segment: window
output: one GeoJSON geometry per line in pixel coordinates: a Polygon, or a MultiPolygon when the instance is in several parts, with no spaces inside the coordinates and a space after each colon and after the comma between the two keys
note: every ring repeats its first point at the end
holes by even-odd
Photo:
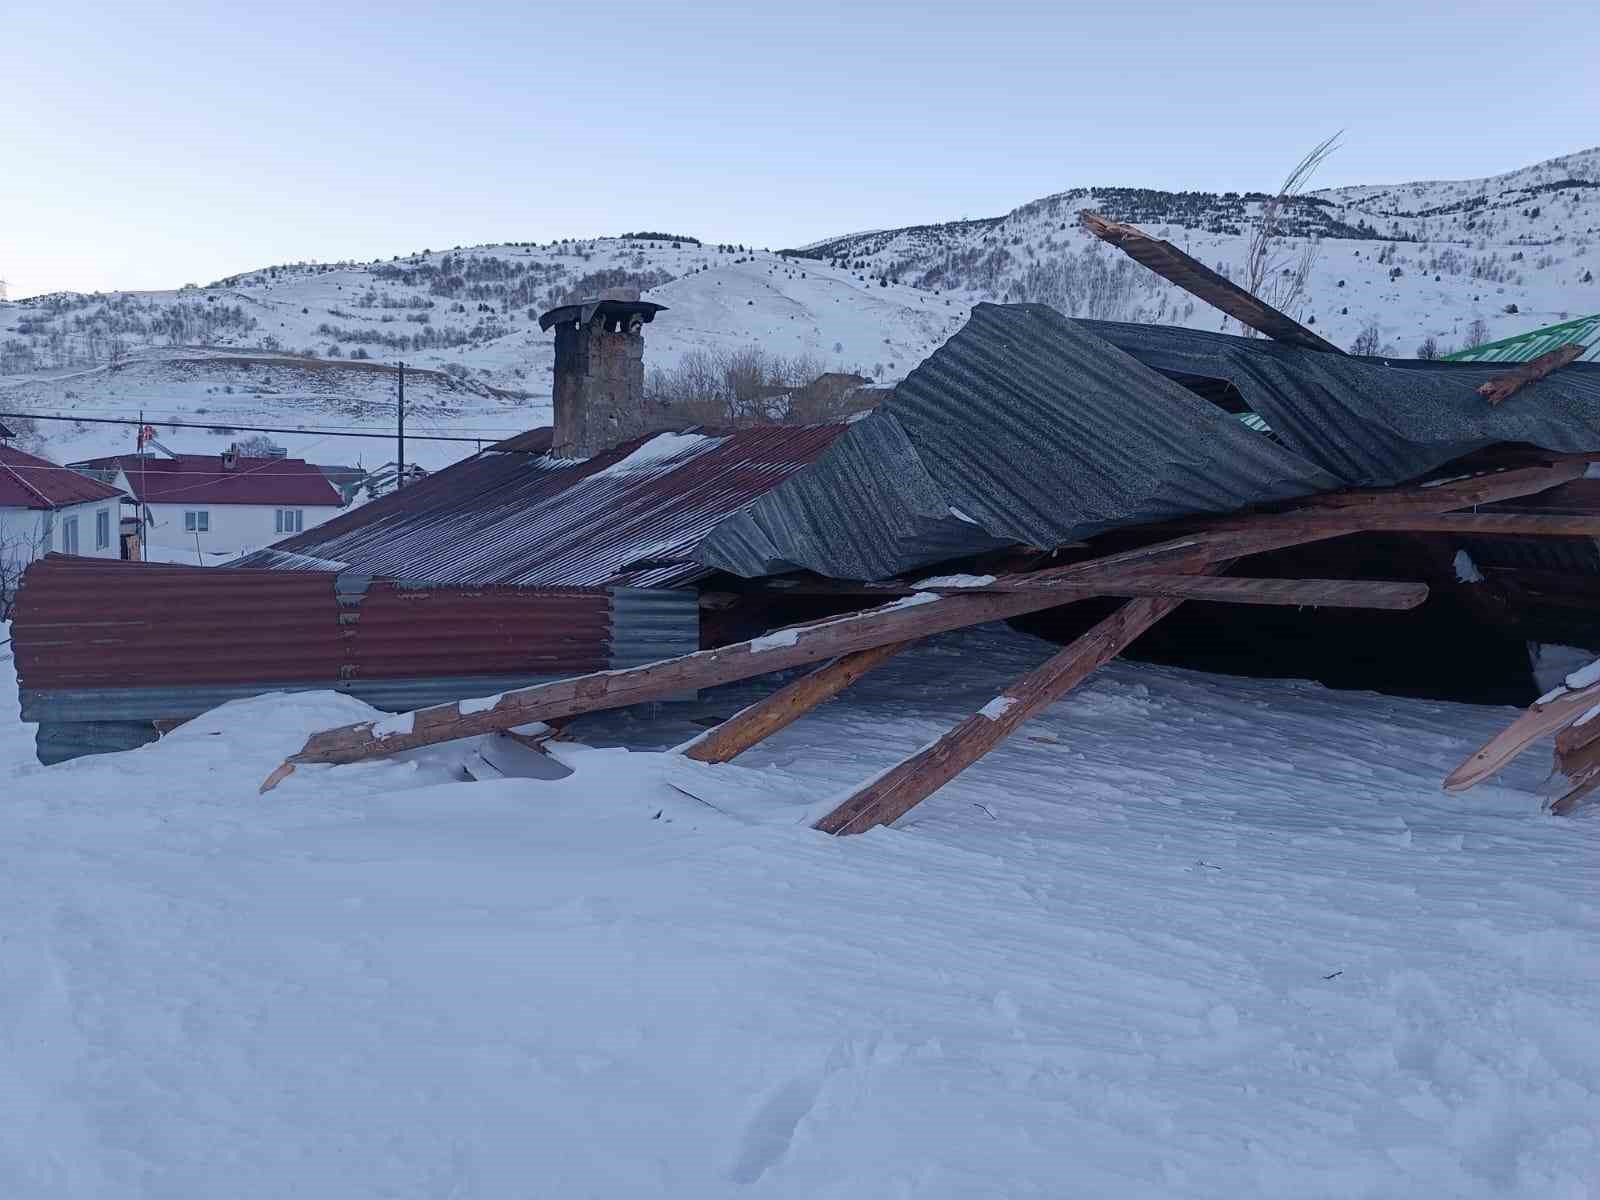
{"type": "Polygon", "coordinates": [[[111,515],[108,509],[97,510],[96,519],[96,550],[107,550],[111,544],[111,515]]]}
{"type": "Polygon", "coordinates": [[[184,527],[186,532],[209,532],[209,510],[187,510],[184,515],[184,527]]]}
{"type": "Polygon", "coordinates": [[[303,531],[303,510],[297,509],[276,509],[276,533],[297,533],[303,531]]]}
{"type": "Polygon", "coordinates": [[[62,551],[67,554],[77,554],[79,550],[78,525],[78,516],[69,516],[62,521],[62,551]]]}
{"type": "Polygon", "coordinates": [[[40,531],[40,553],[49,553],[53,548],[54,518],[53,512],[47,511],[41,516],[40,531]]]}

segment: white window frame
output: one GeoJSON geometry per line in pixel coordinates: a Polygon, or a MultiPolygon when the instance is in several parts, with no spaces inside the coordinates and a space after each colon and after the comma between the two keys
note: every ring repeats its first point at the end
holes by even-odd
{"type": "Polygon", "coordinates": [[[275,529],[278,534],[290,534],[304,532],[304,509],[277,508],[275,512],[275,529]]]}
{"type": "Polygon", "coordinates": [[[205,533],[209,532],[209,510],[186,510],[184,514],[184,526],[185,532],[193,533],[194,532],[205,533]]]}
{"type": "Polygon", "coordinates": [[[96,550],[103,550],[109,549],[112,543],[111,514],[107,507],[96,511],[96,550]]]}
{"type": "Polygon", "coordinates": [[[62,525],[62,553],[75,555],[79,553],[79,524],[78,517],[74,514],[63,518],[62,525]]]}
{"type": "Polygon", "coordinates": [[[41,552],[46,553],[53,551],[54,531],[54,511],[47,510],[41,515],[40,528],[40,534],[41,552]]]}

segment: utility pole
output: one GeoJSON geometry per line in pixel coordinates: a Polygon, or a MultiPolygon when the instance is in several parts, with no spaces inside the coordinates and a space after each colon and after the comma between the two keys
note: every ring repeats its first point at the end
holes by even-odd
{"type": "Polygon", "coordinates": [[[404,381],[405,364],[401,361],[398,366],[398,414],[397,437],[397,466],[396,491],[404,486],[405,452],[405,404],[404,381]]]}

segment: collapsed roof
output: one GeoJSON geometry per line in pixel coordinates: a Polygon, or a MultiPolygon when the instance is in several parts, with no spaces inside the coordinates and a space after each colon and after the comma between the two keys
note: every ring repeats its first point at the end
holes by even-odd
{"type": "Polygon", "coordinates": [[[746,577],[804,568],[834,578],[877,579],[1016,542],[1048,549],[1111,529],[1195,514],[1222,512],[1348,486],[1389,485],[1412,479],[1479,448],[1510,441],[1568,453],[1600,450],[1600,366],[1576,364],[1530,386],[1508,404],[1490,407],[1474,389],[1504,370],[1488,364],[1397,361],[1338,356],[1265,341],[1172,327],[1071,320],[1045,305],[976,305],[966,326],[908,376],[881,408],[849,429],[815,464],[716,527],[699,547],[701,562],[746,577]],[[1201,396],[1231,392],[1252,422],[1201,396]]]}

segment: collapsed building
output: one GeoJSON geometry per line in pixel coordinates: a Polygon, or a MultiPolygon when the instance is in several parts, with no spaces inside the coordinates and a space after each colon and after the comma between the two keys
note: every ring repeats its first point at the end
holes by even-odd
{"type": "Polygon", "coordinates": [[[967,324],[862,418],[827,425],[694,429],[643,391],[643,334],[662,306],[618,297],[553,309],[540,323],[555,332],[554,424],[499,443],[414,485],[219,569],[44,559],[24,579],[14,629],[23,719],[36,722],[42,761],[137,745],[227,699],[272,690],[336,689],[413,718],[392,728],[367,723],[318,735],[290,762],[341,762],[651,699],[811,663],[828,663],[710,733],[690,756],[724,762],[921,636],[993,619],[1030,620],[1065,649],[938,744],[864,787],[818,827],[844,833],[893,820],[1013,728],[1155,626],[1178,630],[1156,654],[1231,669],[1261,668],[1259,641],[1305,642],[1299,623],[1357,610],[1477,630],[1506,647],[1553,640],[1600,650],[1592,600],[1600,588],[1600,487],[1587,462],[1600,454],[1600,368],[1560,351],[1524,365],[1354,358],[1137,229],[1088,218],[1089,228],[1269,338],[1069,319],[1045,305],[976,305],[967,324]]]}

